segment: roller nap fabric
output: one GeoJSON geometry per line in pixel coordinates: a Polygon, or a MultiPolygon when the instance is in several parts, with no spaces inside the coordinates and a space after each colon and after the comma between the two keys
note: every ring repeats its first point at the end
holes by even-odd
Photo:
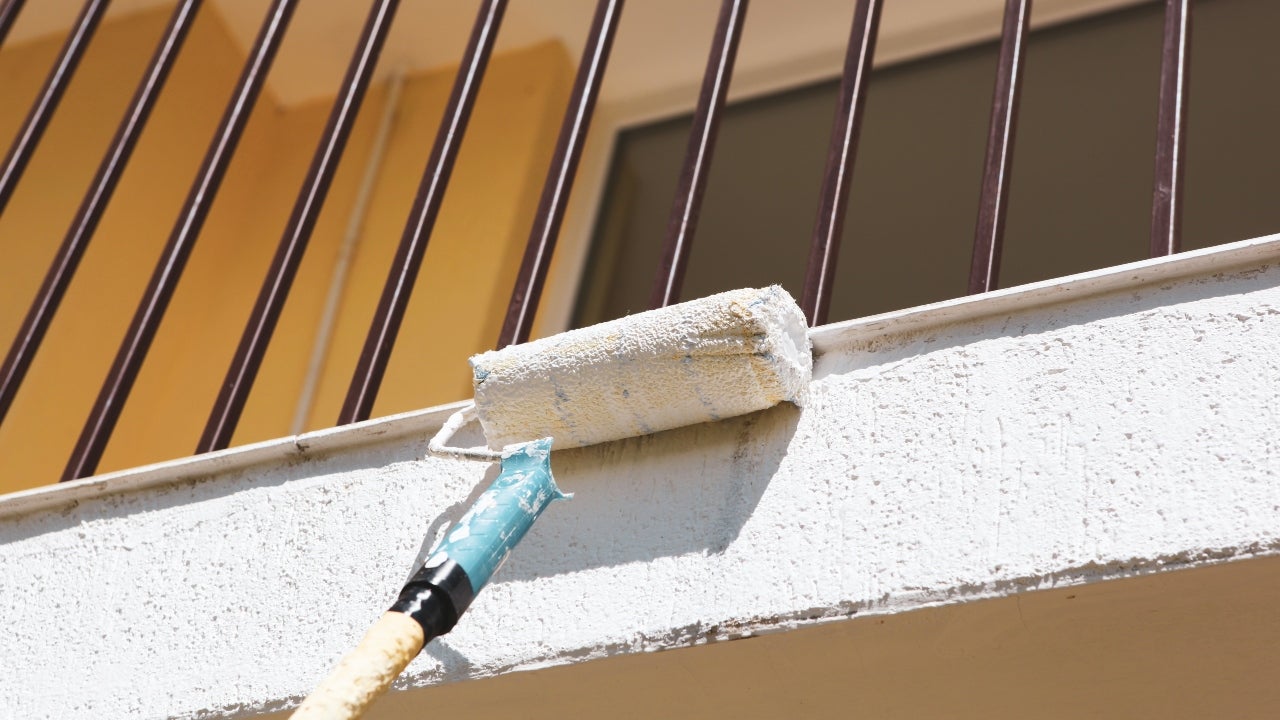
{"type": "Polygon", "coordinates": [[[471,357],[477,413],[489,446],[497,450],[509,444],[554,436],[557,449],[589,445],[749,413],[786,401],[802,406],[813,369],[805,316],[790,295],[778,285],[765,288],[735,290],[471,357]]]}

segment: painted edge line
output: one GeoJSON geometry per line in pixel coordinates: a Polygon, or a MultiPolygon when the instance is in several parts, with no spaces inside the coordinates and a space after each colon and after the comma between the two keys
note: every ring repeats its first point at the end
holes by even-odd
{"type": "Polygon", "coordinates": [[[1239,267],[1280,260],[1280,234],[1276,234],[1062,277],[846,321],[813,328],[810,334],[816,356],[849,349],[858,344],[889,335],[908,333],[947,324],[953,324],[1032,309],[1214,272],[1223,272],[1239,267]]]}
{"type": "Polygon", "coordinates": [[[124,493],[208,477],[290,458],[303,458],[415,436],[425,444],[453,412],[471,401],[467,400],[336,427],[287,436],[200,455],[190,456],[98,475],[78,480],[44,486],[0,495],[0,519],[38,511],[113,494],[124,493]]]}

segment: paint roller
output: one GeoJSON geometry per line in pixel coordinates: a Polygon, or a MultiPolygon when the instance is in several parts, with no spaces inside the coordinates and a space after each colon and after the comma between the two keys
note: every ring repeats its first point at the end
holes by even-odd
{"type": "Polygon", "coordinates": [[[550,502],[567,496],[557,488],[550,467],[552,438],[560,449],[612,441],[763,410],[786,400],[802,406],[813,366],[805,318],[793,299],[780,286],[732,291],[473,356],[474,403],[451,416],[428,446],[431,454],[501,462],[499,474],[493,483],[446,533],[404,587],[395,603],[293,714],[294,720],[355,718],[388,687],[429,640],[448,632],[550,502]],[[463,426],[478,419],[488,445],[461,449],[447,444],[463,426]]]}

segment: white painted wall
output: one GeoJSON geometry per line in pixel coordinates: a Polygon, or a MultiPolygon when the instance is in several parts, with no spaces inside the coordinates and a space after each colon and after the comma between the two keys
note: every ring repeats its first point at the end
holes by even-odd
{"type": "MultiPolygon", "coordinates": [[[[787,405],[756,415],[556,455],[557,479],[577,499],[552,506],[454,632],[431,646],[409,669],[401,686],[423,686],[802,626],[859,613],[896,613],[924,606],[1273,553],[1280,545],[1277,429],[1280,400],[1280,238],[1273,237],[819,329],[812,404],[801,412],[787,405]]],[[[486,474],[481,464],[422,458],[427,436],[448,412],[428,411],[0,498],[0,718],[234,716],[287,707],[298,700],[386,605],[432,537],[461,512],[486,474]]]]}

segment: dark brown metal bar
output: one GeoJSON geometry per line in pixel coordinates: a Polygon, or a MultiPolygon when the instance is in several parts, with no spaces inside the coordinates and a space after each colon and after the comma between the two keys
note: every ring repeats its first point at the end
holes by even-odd
{"type": "Polygon", "coordinates": [[[358,113],[400,0],[374,0],[361,36],[290,218],[197,448],[197,454],[224,448],[229,445],[295,277],[358,113]]]}
{"type": "Polygon", "coordinates": [[[527,341],[532,325],[589,127],[624,0],[599,0],[544,187],[533,226],[522,261],[497,346],[502,347],[527,341]]]}
{"type": "Polygon", "coordinates": [[[847,49],[835,120],[833,125],[821,190],[819,211],[812,236],[801,305],[811,326],[825,323],[827,318],[847,203],[848,187],[855,161],[869,79],[873,61],[881,8],[881,0],[857,0],[850,37],[847,49]]]}
{"type": "Polygon", "coordinates": [[[669,221],[660,267],[650,297],[650,308],[664,307],[678,301],[698,219],[719,127],[720,118],[727,95],[742,28],[749,0],[723,0],[706,68],[675,198],[669,221]]]}
{"type": "Polygon", "coordinates": [[[986,154],[968,288],[970,295],[997,289],[1015,139],[1022,70],[1025,56],[1025,42],[1031,10],[1031,0],[1006,0],[1001,43],[986,154]]]}
{"type": "Polygon", "coordinates": [[[260,30],[214,138],[208,149],[201,167],[112,366],[63,474],[64,481],[87,476],[94,472],[161,321],[195,241],[205,220],[281,41],[297,0],[275,0],[260,30]]]}
{"type": "Polygon", "coordinates": [[[26,0],[7,0],[0,4],[0,47],[2,47],[6,38],[10,30],[26,0]]]}
{"type": "Polygon", "coordinates": [[[38,349],[133,150],[197,12],[203,0],[184,0],[178,4],[106,155],[103,159],[35,299],[32,304],[0,370],[0,424],[4,418],[38,349]]]}
{"type": "Polygon", "coordinates": [[[440,209],[451,174],[506,8],[507,0],[485,0],[480,8],[428,161],[369,331],[338,419],[340,425],[364,420],[369,417],[415,283],[429,239],[440,209]]]}
{"type": "Polygon", "coordinates": [[[1159,99],[1155,172],[1150,243],[1150,257],[1160,257],[1181,251],[1182,198],[1186,151],[1186,122],[1188,95],[1192,14],[1191,0],[1166,0],[1159,99]]]}
{"type": "Polygon", "coordinates": [[[16,137],[0,170],[0,214],[4,210],[20,178],[52,116],[85,50],[109,4],[110,0],[88,0],[74,24],[58,58],[23,125],[16,137]]]}

